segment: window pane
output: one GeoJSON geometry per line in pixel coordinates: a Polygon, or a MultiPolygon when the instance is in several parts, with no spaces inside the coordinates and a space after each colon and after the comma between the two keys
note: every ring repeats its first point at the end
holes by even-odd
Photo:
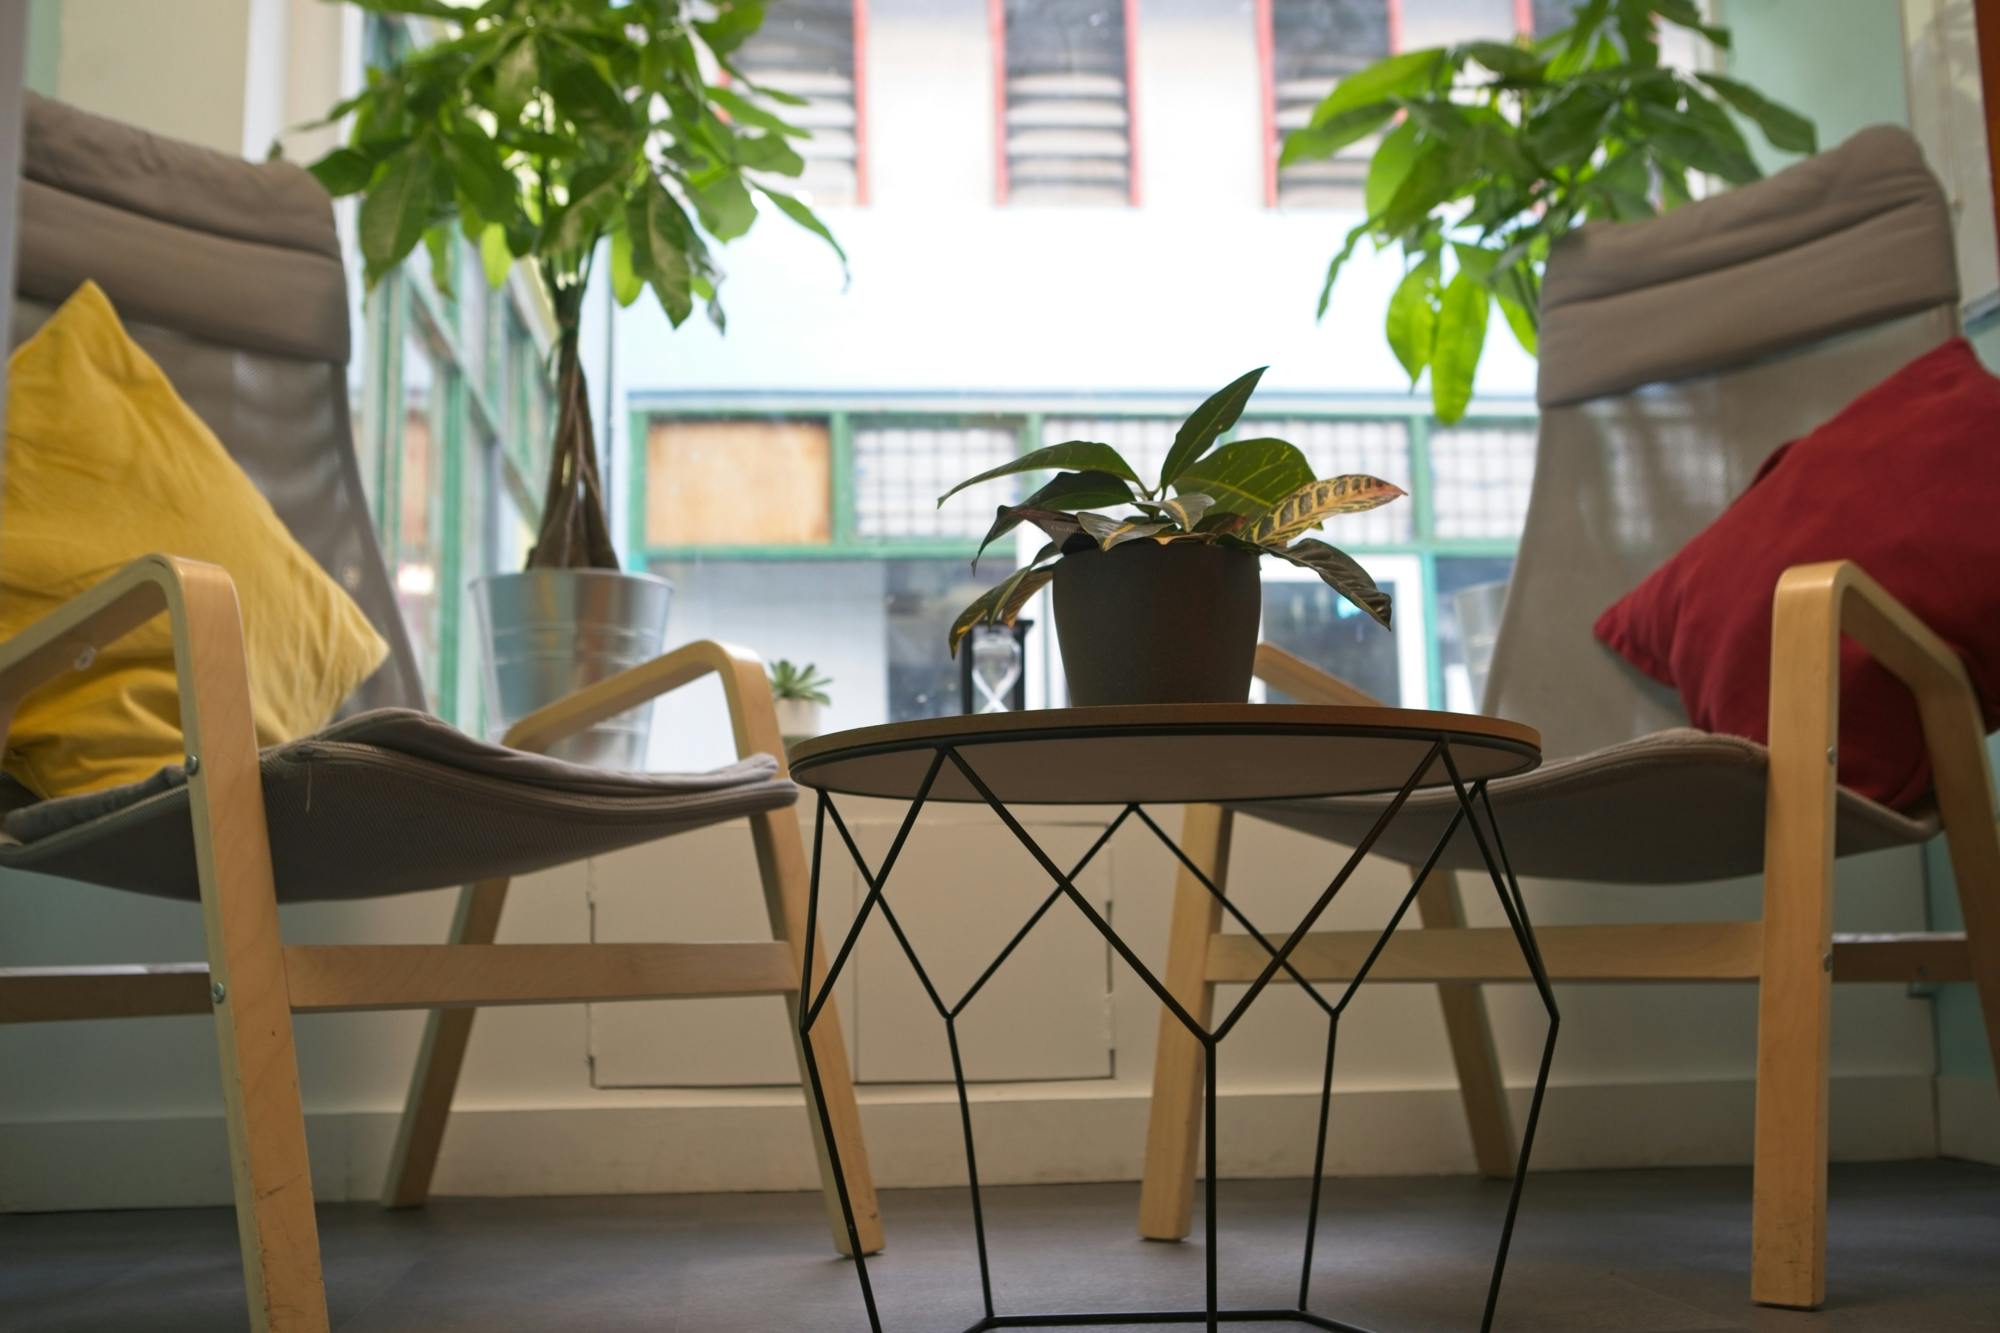
{"type": "Polygon", "coordinates": [[[807,166],[797,185],[818,204],[853,204],[861,201],[860,146],[865,129],[858,121],[856,90],[857,57],[854,0],[786,0],[769,8],[763,26],[733,58],[750,81],[805,98],[807,105],[784,108],[786,118],[812,135],[796,145],[807,166]]]}
{"type": "Polygon", "coordinates": [[[1510,557],[1438,557],[1435,567],[1437,640],[1445,687],[1444,707],[1454,711],[1479,712],[1485,668],[1490,661],[1493,631],[1498,628],[1495,612],[1504,596],[1504,584],[1511,575],[1514,560],[1510,557]],[[1461,611],[1470,611],[1478,616],[1477,635],[1468,643],[1461,611]]]}
{"type": "Polygon", "coordinates": [[[1005,0],[1005,199],[1017,203],[1122,204],[1131,201],[1132,163],[1126,8],[1121,0],[1005,0]]]}
{"type": "Polygon", "coordinates": [[[1440,538],[1485,538],[1518,539],[1524,523],[1535,464],[1536,434],[1530,425],[1471,425],[1436,430],[1431,436],[1430,449],[1433,478],[1434,533],[1440,538]]]}
{"type": "MultiPolygon", "coordinates": [[[[1397,638],[1381,629],[1371,618],[1320,581],[1266,578],[1263,587],[1264,612],[1263,639],[1358,687],[1386,705],[1424,707],[1423,698],[1406,698],[1397,638]]],[[[1416,598],[1421,589],[1376,573],[1377,583],[1395,599],[1416,598]]],[[[1270,702],[1298,702],[1274,689],[1267,694],[1270,702]]]]}
{"type": "Polygon", "coordinates": [[[929,424],[921,422],[899,425],[878,421],[854,429],[854,479],[855,531],[860,538],[961,538],[976,542],[990,526],[995,507],[1021,497],[1019,477],[1000,478],[965,491],[941,508],[937,498],[963,480],[1010,461],[1019,451],[1019,433],[1013,425],[929,424]]]}
{"type": "Polygon", "coordinates": [[[442,375],[424,341],[412,333],[404,339],[401,362],[402,400],[400,439],[398,443],[394,577],[397,598],[423,673],[430,706],[438,709],[442,697],[440,635],[441,527],[439,509],[443,447],[442,375]]]}
{"type": "Polygon", "coordinates": [[[681,420],[657,418],[648,430],[645,537],[649,546],[739,546],[823,544],[830,540],[831,439],[826,420],[681,420]]]}
{"type": "MultiPolygon", "coordinates": [[[[1307,125],[1313,108],[1333,90],[1339,79],[1391,53],[1390,0],[1271,0],[1272,48],[1271,90],[1274,122],[1278,137],[1307,125]]],[[[1277,181],[1278,201],[1286,205],[1361,209],[1368,165],[1380,136],[1370,135],[1327,160],[1296,164],[1281,171],[1277,181]]]]}

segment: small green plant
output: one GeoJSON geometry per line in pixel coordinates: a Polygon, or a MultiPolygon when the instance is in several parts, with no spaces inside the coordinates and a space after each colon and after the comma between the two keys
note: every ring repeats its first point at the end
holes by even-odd
{"type": "Polygon", "coordinates": [[[1481,41],[1401,53],[1344,77],[1282,146],[1281,165],[1331,156],[1386,127],[1365,178],[1365,219],[1351,230],[1328,268],[1317,309],[1325,317],[1337,276],[1362,239],[1400,249],[1407,270],[1386,307],[1386,338],[1414,386],[1428,367],[1435,414],[1445,423],[1461,419],[1469,403],[1494,303],[1525,350],[1536,355],[1541,277],[1552,244],[1586,221],[1645,218],[1691,199],[1690,174],[1708,174],[1734,186],[1762,174],[1730,112],[1754,123],[1774,148],[1804,154],[1817,150],[1813,122],[1738,81],[1706,72],[1687,78],[1660,63],[1659,24],[1677,25],[1726,50],[1730,32],[1705,21],[1695,0],[1579,0],[1569,27],[1532,42],[1481,41]]]}
{"type": "Polygon", "coordinates": [[[815,664],[808,663],[801,667],[785,659],[778,659],[770,665],[768,672],[774,699],[795,700],[830,706],[831,699],[825,690],[834,682],[829,678],[819,674],[815,664]]]}
{"type": "Polygon", "coordinates": [[[939,505],[971,485],[1012,474],[1063,469],[1019,504],[1001,506],[976,555],[1025,521],[1051,538],[1031,561],[970,604],[949,629],[951,653],[978,623],[1012,625],[1031,597],[1051,580],[1065,551],[1107,549],[1135,540],[1207,543],[1269,555],[1309,569],[1386,628],[1390,625],[1391,599],[1355,560],[1334,546],[1302,535],[1335,515],[1373,509],[1406,493],[1373,475],[1352,474],[1317,480],[1302,451],[1285,440],[1263,437],[1214,446],[1240,417],[1266,368],[1257,368],[1213,394],[1180,426],[1154,486],[1146,486],[1116,448],[1101,442],[1071,441],[1038,449],[960,483],[938,499],[939,505]],[[1105,505],[1123,512],[1094,512],[1105,505]]]}

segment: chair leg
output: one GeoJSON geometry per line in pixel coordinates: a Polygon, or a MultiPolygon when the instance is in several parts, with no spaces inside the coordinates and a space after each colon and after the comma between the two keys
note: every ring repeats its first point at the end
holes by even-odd
{"type": "MultiPolygon", "coordinates": [[[[1471,984],[1440,984],[1438,990],[1478,1171],[1488,1179],[1511,1179],[1514,1173],[1514,1141],[1505,1089],[1481,987],[1471,984]]],[[[1425,880],[1418,893],[1417,908],[1423,927],[1454,930],[1466,924],[1455,876],[1441,869],[1425,880]]]]}
{"type": "MultiPolygon", "coordinates": [[[[884,1246],[880,1214],[836,1003],[829,999],[817,1018],[810,1038],[857,1233],[863,1252],[873,1254],[884,1246]]],[[[808,904],[809,872],[795,816],[789,809],[752,816],[753,838],[773,936],[791,944],[795,963],[804,968],[808,904]]],[[[821,1169],[823,1198],[836,1250],[850,1255],[852,1248],[818,1109],[812,1104],[813,1088],[803,1041],[798,1040],[801,996],[792,992],[786,996],[790,1028],[798,1049],[801,1089],[807,1101],[807,1117],[821,1169]]],[[[820,941],[815,941],[812,975],[823,977],[826,964],[820,941]]]]}
{"type": "Polygon", "coordinates": [[[2000,826],[1995,823],[1995,791],[1984,740],[1984,726],[1970,693],[1926,699],[1924,720],[1937,797],[1965,925],[1968,950],[1996,1072],[2000,1072],[2000,826]]]}
{"type": "Polygon", "coordinates": [[[1760,1304],[1817,1309],[1825,1295],[1832,908],[1838,665],[1830,606],[1789,607],[1781,596],[1774,620],[1774,670],[1766,820],[1754,1153],[1752,1299],[1760,1304]]]}
{"type": "MultiPolygon", "coordinates": [[[[430,1009],[392,1155],[382,1198],[384,1208],[420,1207],[428,1198],[441,1142],[477,1011],[476,1007],[430,1009]]],[[[449,937],[452,944],[493,944],[511,880],[503,876],[462,888],[449,937]]]]}
{"type": "MultiPolygon", "coordinates": [[[[1191,1231],[1196,1162],[1201,1136],[1206,1058],[1201,1044],[1164,1005],[1161,1012],[1141,1192],[1139,1234],[1151,1240],[1179,1240],[1191,1231]]],[[[1205,979],[1210,942],[1221,926],[1221,904],[1184,866],[1177,872],[1163,985],[1204,1026],[1212,1020],[1214,986],[1205,979]]],[[[1234,815],[1220,806],[1192,805],[1186,807],[1180,843],[1185,854],[1219,887],[1225,888],[1234,815]]]]}

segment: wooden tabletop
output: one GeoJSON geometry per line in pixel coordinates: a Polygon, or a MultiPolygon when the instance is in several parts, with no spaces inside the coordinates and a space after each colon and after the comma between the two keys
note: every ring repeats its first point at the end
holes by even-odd
{"type": "MultiPolygon", "coordinates": [[[[1445,712],[1375,707],[1244,703],[1122,706],[961,715],[848,730],[803,741],[790,752],[791,775],[804,786],[842,794],[913,800],[939,748],[952,747],[1005,804],[1091,804],[1227,802],[1392,792],[1400,788],[1437,740],[1446,740],[1461,778],[1468,782],[1527,772],[1540,763],[1540,736],[1534,728],[1501,719],[1445,712]]],[[[929,794],[931,801],[970,802],[984,799],[948,757],[929,794]]],[[[1441,759],[1422,778],[1425,788],[1450,784],[1441,759]]]]}

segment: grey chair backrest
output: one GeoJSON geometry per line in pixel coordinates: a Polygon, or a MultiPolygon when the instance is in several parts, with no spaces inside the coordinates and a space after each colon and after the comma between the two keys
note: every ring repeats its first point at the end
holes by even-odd
{"type": "Polygon", "coordinates": [[[24,340],[87,278],[105,290],[130,332],[264,494],[296,539],[354,599],[392,649],[382,667],[356,692],[348,707],[425,707],[421,679],[372,525],[353,448],[347,375],[350,347],[349,294],[329,198],[307,172],[285,161],[257,164],[158,136],[30,94],[26,108],[12,340],[24,340]]]}
{"type": "Polygon", "coordinates": [[[1524,534],[1483,700],[1486,710],[1538,726],[1550,758],[1579,754],[1687,722],[1675,696],[1634,671],[1591,636],[1594,619],[1716,517],[1743,490],[1772,451],[1831,417],[1856,395],[1957,332],[1958,290],[1947,205],[1915,142],[1900,129],[1877,127],[1768,179],[1639,223],[1585,226],[1556,249],[1545,280],[1540,337],[1538,453],[1524,534]]]}

